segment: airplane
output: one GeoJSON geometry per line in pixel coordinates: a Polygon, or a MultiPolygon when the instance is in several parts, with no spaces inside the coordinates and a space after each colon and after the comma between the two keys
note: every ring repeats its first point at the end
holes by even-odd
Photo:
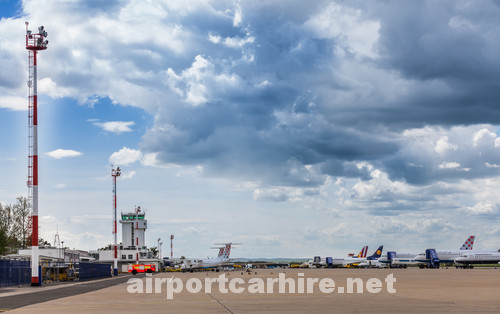
{"type": "Polygon", "coordinates": [[[214,258],[210,258],[198,260],[193,260],[187,259],[183,261],[180,267],[182,271],[190,271],[202,269],[216,269],[218,272],[218,268],[227,265],[230,260],[230,253],[232,245],[241,245],[241,243],[235,243],[229,242],[231,243],[218,243],[215,245],[224,245],[221,247],[216,247],[219,251],[218,256],[214,258]]]}
{"type": "MultiPolygon", "coordinates": [[[[410,265],[412,266],[421,265],[425,265],[425,263],[421,261],[417,261],[417,257],[420,254],[414,253],[403,253],[389,252],[379,258],[378,261],[367,261],[360,264],[359,267],[371,267],[384,268],[388,267],[405,268],[410,265]]],[[[462,253],[465,251],[474,249],[473,248],[475,237],[474,235],[470,235],[466,240],[460,248],[458,253],[462,253]]]]}
{"type": "Polygon", "coordinates": [[[473,247],[475,236],[469,236],[465,242],[459,250],[440,250],[430,249],[426,250],[426,252],[418,254],[414,259],[415,263],[421,268],[427,267],[433,258],[435,263],[454,263],[455,259],[456,259],[469,251],[474,252],[488,252],[486,251],[473,251],[473,247]],[[432,257],[430,256],[436,254],[432,257]]]}
{"type": "Polygon", "coordinates": [[[331,263],[333,267],[347,267],[358,266],[359,264],[364,262],[379,259],[382,253],[383,247],[382,245],[370,256],[362,258],[356,257],[340,258],[336,258],[332,259],[332,263],[331,263]]]}
{"type": "Polygon", "coordinates": [[[382,255],[379,259],[371,260],[363,261],[365,262],[359,264],[358,267],[375,268],[407,268],[408,265],[412,265],[414,262],[414,258],[417,253],[402,253],[398,254],[392,250],[386,254],[382,255]]]}
{"type": "MultiPolygon", "coordinates": [[[[314,259],[310,260],[302,265],[300,266],[304,266],[308,265],[310,268],[319,267],[323,267],[327,266],[327,261],[331,260],[332,258],[325,257],[321,258],[320,256],[315,256],[314,259]]],[[[354,256],[351,255],[347,257],[350,258],[365,258],[367,253],[368,247],[369,246],[364,246],[358,254],[354,256]]]]}
{"type": "Polygon", "coordinates": [[[461,256],[456,258],[454,261],[457,268],[473,268],[473,264],[500,264],[500,252],[491,251],[493,252],[479,252],[475,253],[475,252],[466,253],[461,256]]]}

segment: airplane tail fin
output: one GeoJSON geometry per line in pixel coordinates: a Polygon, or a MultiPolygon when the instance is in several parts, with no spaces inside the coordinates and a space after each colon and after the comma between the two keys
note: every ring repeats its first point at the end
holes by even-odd
{"type": "Polygon", "coordinates": [[[367,254],[368,246],[364,246],[360,252],[358,253],[357,257],[361,258],[365,258],[367,254]]]}
{"type": "Polygon", "coordinates": [[[222,257],[223,256],[225,247],[220,247],[219,250],[218,257],[222,257]]]}
{"type": "Polygon", "coordinates": [[[233,245],[240,245],[243,243],[235,243],[229,242],[231,243],[215,243],[215,245],[222,245],[222,247],[214,247],[219,249],[219,252],[218,257],[224,260],[229,260],[230,254],[231,249],[233,245]]]}
{"type": "Polygon", "coordinates": [[[470,236],[469,236],[460,249],[461,250],[472,250],[473,248],[474,241],[475,237],[476,236],[472,235],[470,236]]]}
{"type": "Polygon", "coordinates": [[[229,259],[231,248],[232,243],[227,243],[223,249],[223,253],[222,258],[225,259],[229,259]]]}
{"type": "Polygon", "coordinates": [[[380,257],[381,257],[383,248],[382,244],[375,252],[375,253],[368,257],[366,258],[370,260],[372,259],[376,259],[380,257]]]}

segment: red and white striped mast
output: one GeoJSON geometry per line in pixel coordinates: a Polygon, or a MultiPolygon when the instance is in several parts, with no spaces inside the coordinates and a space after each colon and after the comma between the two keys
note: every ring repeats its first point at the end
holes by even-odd
{"type": "Polygon", "coordinates": [[[113,256],[114,266],[114,275],[117,276],[118,274],[118,259],[117,236],[117,184],[116,186],[117,178],[121,175],[121,171],[119,167],[118,166],[115,170],[112,165],[111,177],[112,175],[113,179],[113,221],[112,232],[114,236],[114,246],[113,248],[114,252],[113,256]]]}
{"type": "Polygon", "coordinates": [[[173,242],[174,236],[173,233],[170,237],[171,247],[171,260],[173,257],[173,242]]]}
{"type": "Polygon", "coordinates": [[[28,29],[29,23],[26,21],[26,48],[29,52],[29,78],[28,82],[29,92],[28,118],[29,136],[28,180],[27,183],[29,190],[28,198],[32,207],[32,217],[31,246],[32,256],[31,265],[32,275],[31,286],[37,286],[41,285],[39,270],[38,224],[38,143],[37,94],[37,51],[46,49],[48,42],[45,38],[47,37],[47,33],[42,25],[38,29],[38,33],[33,33],[28,29]]]}

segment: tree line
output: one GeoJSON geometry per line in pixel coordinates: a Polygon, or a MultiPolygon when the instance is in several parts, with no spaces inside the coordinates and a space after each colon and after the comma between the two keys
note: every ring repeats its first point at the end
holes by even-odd
{"type": "Polygon", "coordinates": [[[4,255],[17,253],[19,249],[24,249],[31,246],[30,230],[29,229],[30,217],[32,216],[30,203],[26,197],[19,196],[14,204],[4,204],[0,203],[0,255],[4,255]]]}

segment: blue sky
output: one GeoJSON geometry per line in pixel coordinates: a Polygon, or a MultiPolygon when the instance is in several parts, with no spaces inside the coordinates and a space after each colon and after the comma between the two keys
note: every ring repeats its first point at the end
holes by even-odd
{"type": "Polygon", "coordinates": [[[500,7],[497,1],[350,1],[158,1],[116,1],[1,1],[0,40],[0,161],[0,203],[13,203],[16,196],[26,195],[27,151],[27,52],[24,48],[25,20],[33,30],[43,24],[48,33],[49,47],[39,55],[40,208],[42,237],[52,242],[56,229],[69,247],[94,249],[111,243],[111,164],[120,166],[118,210],[127,211],[138,205],[146,209],[149,222],[147,244],[152,246],[162,237],[166,253],[169,234],[175,234],[174,254],[199,257],[215,254],[208,248],[215,242],[243,242],[234,255],[245,257],[300,257],[341,255],[382,244],[388,249],[418,251],[429,247],[457,249],[469,235],[476,234],[476,248],[499,249],[500,179],[499,97],[500,7]]]}

